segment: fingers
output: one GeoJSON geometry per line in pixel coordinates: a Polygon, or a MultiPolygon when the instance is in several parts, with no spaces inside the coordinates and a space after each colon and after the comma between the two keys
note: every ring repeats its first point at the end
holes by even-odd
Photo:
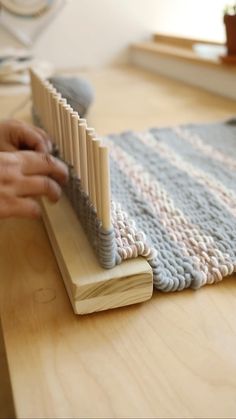
{"type": "Polygon", "coordinates": [[[12,153],[8,152],[4,152],[0,153],[0,218],[4,218],[12,216],[35,217],[40,216],[40,209],[34,198],[41,196],[46,196],[53,202],[57,201],[60,197],[61,193],[61,189],[58,183],[63,184],[67,180],[68,176],[67,166],[63,163],[49,154],[43,153],[37,153],[33,151],[17,151],[12,153]]]}
{"type": "MultiPolygon", "coordinates": [[[[34,126],[33,128],[42,136],[44,140],[47,145],[47,150],[45,151],[51,152],[52,150],[52,143],[48,134],[42,129],[38,127],[34,126]]],[[[39,151],[41,151],[40,149],[39,151]]]]}
{"type": "Polygon", "coordinates": [[[59,160],[55,158],[49,154],[43,153],[37,153],[29,151],[19,152],[22,163],[22,173],[26,175],[44,175],[52,177],[56,181],[61,184],[65,184],[68,178],[68,169],[66,165],[59,160]]]}
{"type": "Polygon", "coordinates": [[[52,179],[46,176],[25,176],[18,182],[18,188],[17,192],[18,196],[32,196],[30,197],[39,196],[46,196],[53,202],[57,202],[61,195],[61,189],[59,185],[52,179]]]}
{"type": "Polygon", "coordinates": [[[50,140],[48,136],[42,129],[24,124],[20,124],[17,131],[18,139],[19,144],[18,142],[19,147],[26,146],[30,149],[33,150],[40,152],[50,152],[52,148],[52,146],[50,140]]]}
{"type": "Polygon", "coordinates": [[[13,151],[20,150],[25,148],[40,152],[51,152],[52,146],[49,136],[41,128],[35,127],[24,122],[12,119],[6,120],[0,123],[0,151],[13,151]]]}
{"type": "Polygon", "coordinates": [[[38,218],[41,214],[41,210],[40,206],[34,199],[28,198],[15,198],[13,199],[12,200],[11,205],[3,207],[0,208],[0,218],[17,217],[38,218]]]}

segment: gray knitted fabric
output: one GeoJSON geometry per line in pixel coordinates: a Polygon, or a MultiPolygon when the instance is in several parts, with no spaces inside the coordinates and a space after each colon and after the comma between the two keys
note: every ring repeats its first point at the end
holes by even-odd
{"type": "MultiPolygon", "coordinates": [[[[154,128],[144,133],[129,132],[109,136],[105,139],[110,146],[111,160],[112,198],[117,207],[118,202],[128,218],[126,228],[130,219],[135,221],[136,231],[146,233],[146,254],[153,269],[155,288],[164,291],[181,290],[188,287],[196,289],[204,285],[219,281],[236,270],[236,119],[226,122],[207,125],[190,125],[181,127],[161,129],[154,128]]],[[[123,260],[123,246],[137,248],[138,239],[132,231],[128,238],[123,226],[119,227],[113,219],[116,237],[123,228],[125,240],[117,240],[117,250],[123,260]]],[[[135,252],[126,252],[126,257],[134,257],[135,252]]]]}

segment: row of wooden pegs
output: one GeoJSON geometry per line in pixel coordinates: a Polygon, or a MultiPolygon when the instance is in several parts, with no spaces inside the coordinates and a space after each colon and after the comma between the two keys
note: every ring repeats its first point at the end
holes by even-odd
{"type": "Polygon", "coordinates": [[[59,152],[60,157],[72,168],[76,176],[80,180],[83,190],[87,194],[97,213],[97,217],[101,220],[103,228],[108,231],[111,227],[110,184],[109,153],[108,149],[96,135],[94,129],[87,126],[87,122],[78,115],[50,82],[40,77],[32,68],[30,72],[32,96],[35,111],[41,122],[43,127],[48,133],[59,152]]]}

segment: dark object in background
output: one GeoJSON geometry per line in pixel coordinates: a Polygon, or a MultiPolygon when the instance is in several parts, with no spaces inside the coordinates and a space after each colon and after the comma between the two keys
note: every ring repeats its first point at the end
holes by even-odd
{"type": "Polygon", "coordinates": [[[76,77],[71,77],[55,76],[48,79],[51,84],[55,87],[57,91],[61,93],[62,97],[66,99],[73,109],[73,110],[78,112],[79,116],[82,117],[86,114],[89,107],[94,99],[94,91],[90,83],[82,78],[76,77]]]}
{"type": "Polygon", "coordinates": [[[228,54],[229,55],[236,56],[236,12],[235,14],[231,14],[225,13],[224,16],[224,20],[226,32],[226,43],[228,54]]]}

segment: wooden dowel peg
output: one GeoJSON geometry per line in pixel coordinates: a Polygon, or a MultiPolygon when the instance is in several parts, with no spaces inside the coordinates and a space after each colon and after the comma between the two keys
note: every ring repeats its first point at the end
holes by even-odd
{"type": "Polygon", "coordinates": [[[54,93],[52,97],[52,102],[54,118],[54,140],[57,147],[58,151],[60,150],[60,123],[59,110],[59,106],[58,102],[60,98],[61,97],[57,94],[59,93],[54,93]]]}
{"type": "Polygon", "coordinates": [[[46,128],[49,135],[53,135],[51,133],[51,116],[50,99],[50,87],[49,82],[45,81],[44,80],[45,98],[45,102],[46,110],[45,108],[46,114],[46,128]]]}
{"type": "Polygon", "coordinates": [[[44,101],[43,103],[44,98],[44,94],[43,92],[41,80],[37,77],[36,76],[37,84],[37,95],[38,99],[37,110],[37,115],[40,119],[40,120],[44,127],[45,127],[44,122],[43,115],[43,111],[44,101]]]}
{"type": "Polygon", "coordinates": [[[87,195],[88,195],[88,184],[87,165],[87,156],[86,137],[86,128],[87,128],[85,119],[80,119],[79,126],[78,124],[79,129],[80,147],[81,152],[80,155],[81,178],[81,181],[82,187],[87,195]]]}
{"type": "Polygon", "coordinates": [[[72,139],[71,120],[71,114],[73,111],[70,105],[67,105],[65,109],[66,109],[66,120],[67,138],[68,157],[69,160],[68,160],[71,167],[75,166],[74,165],[73,150],[72,139]]]}
{"type": "Polygon", "coordinates": [[[59,102],[61,99],[61,95],[60,93],[56,93],[54,96],[55,109],[56,127],[56,142],[59,154],[61,157],[61,147],[62,141],[61,124],[60,115],[59,102]]]}
{"type": "Polygon", "coordinates": [[[64,132],[64,140],[65,156],[65,160],[67,164],[71,165],[70,149],[69,140],[68,119],[67,115],[69,107],[69,106],[70,105],[67,104],[63,105],[63,114],[64,132]]]}
{"type": "Polygon", "coordinates": [[[79,179],[81,178],[80,159],[80,153],[79,134],[78,124],[79,122],[79,117],[78,113],[74,112],[73,112],[71,116],[72,139],[73,148],[74,164],[74,168],[76,175],[79,179]]]}
{"type": "Polygon", "coordinates": [[[65,132],[64,115],[64,108],[63,108],[66,104],[67,103],[65,99],[60,99],[59,102],[59,112],[60,116],[61,132],[61,155],[64,161],[65,159],[66,161],[65,150],[65,132]]]}
{"type": "Polygon", "coordinates": [[[96,210],[97,210],[97,205],[96,192],[96,188],[95,169],[95,158],[93,146],[93,140],[95,139],[95,135],[91,135],[90,133],[91,142],[90,140],[91,158],[91,196],[93,204],[96,210]]]}
{"type": "Polygon", "coordinates": [[[100,169],[101,191],[101,217],[102,225],[105,230],[109,230],[112,226],[111,219],[111,203],[110,180],[110,175],[109,158],[109,154],[108,147],[103,145],[99,147],[99,157],[100,169]]]}
{"type": "Polygon", "coordinates": [[[53,138],[54,134],[54,120],[53,116],[52,101],[52,96],[54,92],[54,90],[53,86],[49,83],[47,86],[48,105],[49,111],[49,130],[48,132],[51,138],[53,138]]]}
{"type": "Polygon", "coordinates": [[[42,99],[41,114],[42,122],[45,129],[47,130],[47,117],[46,112],[47,114],[46,105],[46,93],[45,88],[43,84],[42,80],[40,80],[40,87],[42,94],[42,99]]]}
{"type": "Polygon", "coordinates": [[[94,207],[96,208],[96,198],[95,193],[94,176],[93,159],[92,140],[92,139],[95,134],[95,132],[93,128],[87,128],[86,131],[87,151],[87,161],[88,181],[88,188],[90,199],[94,207]]]}
{"type": "Polygon", "coordinates": [[[93,138],[92,143],[93,154],[94,166],[95,187],[96,200],[96,204],[97,216],[101,221],[101,192],[100,177],[100,173],[99,154],[99,146],[101,145],[101,141],[97,138],[93,138]]]}
{"type": "Polygon", "coordinates": [[[51,140],[55,146],[57,143],[57,127],[56,112],[55,95],[55,90],[54,88],[51,92],[50,99],[51,105],[52,123],[52,133],[51,140]]]}

